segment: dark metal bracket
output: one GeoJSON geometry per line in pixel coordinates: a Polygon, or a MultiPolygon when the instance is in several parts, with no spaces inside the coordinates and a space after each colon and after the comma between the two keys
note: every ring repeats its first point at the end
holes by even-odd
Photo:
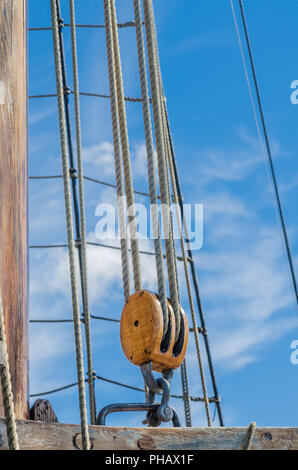
{"type": "Polygon", "coordinates": [[[172,421],[174,427],[181,427],[178,415],[174,409],[169,405],[170,393],[170,384],[173,374],[172,370],[163,371],[162,377],[155,379],[152,372],[152,363],[150,362],[141,366],[141,371],[145,382],[149,391],[147,399],[147,403],[121,403],[108,405],[103,408],[98,415],[96,424],[105,426],[106,418],[110,413],[129,411],[147,411],[146,419],[143,423],[153,427],[157,427],[163,422],[168,422],[172,421]],[[155,403],[155,394],[162,394],[161,403],[155,403]]]}
{"type": "MultiPolygon", "coordinates": [[[[119,403],[107,405],[103,408],[98,415],[97,419],[96,424],[106,426],[106,419],[109,414],[117,412],[138,411],[147,411],[147,417],[146,422],[151,426],[155,427],[159,425],[161,421],[157,416],[157,411],[160,406],[160,403],[119,403]]],[[[175,410],[171,407],[172,415],[172,422],[174,427],[181,427],[180,421],[178,416],[175,410]]]]}

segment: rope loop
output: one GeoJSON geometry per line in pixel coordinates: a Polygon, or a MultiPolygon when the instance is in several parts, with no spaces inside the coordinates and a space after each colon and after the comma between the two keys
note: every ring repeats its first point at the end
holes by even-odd
{"type": "Polygon", "coordinates": [[[247,440],[245,448],[245,450],[250,450],[252,445],[253,440],[256,432],[256,422],[251,422],[248,427],[247,432],[247,440]]]}

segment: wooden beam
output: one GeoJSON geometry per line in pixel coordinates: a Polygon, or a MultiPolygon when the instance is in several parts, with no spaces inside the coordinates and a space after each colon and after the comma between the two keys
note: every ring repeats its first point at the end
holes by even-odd
{"type": "MultiPolygon", "coordinates": [[[[92,445],[94,450],[196,450],[241,450],[245,446],[247,435],[247,428],[137,428],[90,426],[89,428],[92,445]]],[[[74,450],[78,447],[81,448],[80,439],[80,426],[69,424],[36,422],[23,420],[18,422],[17,427],[21,450],[74,450]]],[[[253,440],[252,449],[259,450],[298,450],[298,428],[258,428],[253,440]]],[[[7,443],[5,423],[4,419],[0,419],[0,450],[7,450],[7,443]]]]}
{"type": "MultiPolygon", "coordinates": [[[[6,331],[16,415],[19,418],[28,418],[29,414],[28,400],[27,307],[27,22],[27,9],[26,0],[0,0],[0,290],[2,298],[6,325],[6,331]]],[[[0,416],[3,416],[2,397],[0,397],[0,416]]]]}

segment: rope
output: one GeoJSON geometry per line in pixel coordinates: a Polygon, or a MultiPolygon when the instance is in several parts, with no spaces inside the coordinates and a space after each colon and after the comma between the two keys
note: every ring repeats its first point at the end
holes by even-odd
{"type": "Polygon", "coordinates": [[[257,78],[256,70],[253,55],[252,48],[249,36],[247,23],[243,4],[242,0],[239,0],[240,12],[245,35],[249,58],[253,79],[262,126],[270,169],[278,210],[285,246],[294,290],[297,306],[298,304],[298,295],[297,284],[293,261],[289,242],[287,232],[278,186],[272,155],[267,128],[265,120],[261,96],[257,78]]]}
{"type": "MultiPolygon", "coordinates": [[[[126,113],[122,72],[116,12],[115,0],[104,0],[105,19],[106,27],[109,28],[111,36],[109,41],[107,41],[107,52],[111,59],[110,63],[114,70],[115,83],[116,89],[116,96],[111,97],[111,107],[117,107],[117,112],[119,116],[120,133],[122,152],[122,157],[126,195],[127,210],[129,227],[130,243],[132,258],[132,263],[135,291],[140,291],[142,288],[142,283],[140,259],[139,245],[137,231],[136,215],[135,206],[131,165],[126,113]]],[[[145,383],[145,390],[146,402],[148,398],[148,388],[145,383]]]]}
{"type": "Polygon", "coordinates": [[[191,414],[190,399],[187,372],[186,360],[185,358],[183,362],[181,365],[180,369],[182,385],[183,394],[182,398],[183,398],[185,417],[186,426],[191,428],[192,424],[191,414]]]}
{"type": "MultiPolygon", "coordinates": [[[[134,283],[136,291],[142,288],[140,261],[140,254],[155,255],[158,289],[164,314],[164,334],[166,331],[167,311],[166,288],[163,267],[163,258],[166,258],[171,299],[176,319],[175,337],[178,338],[180,330],[180,316],[179,291],[176,260],[183,261],[187,280],[192,316],[195,315],[187,263],[190,261],[194,284],[193,263],[192,255],[188,245],[188,258],[185,251],[183,231],[187,237],[182,216],[182,227],[178,215],[182,257],[176,256],[173,238],[173,223],[170,208],[171,197],[168,170],[175,190],[173,197],[177,209],[177,203],[181,203],[181,195],[177,175],[163,91],[152,0],[143,0],[152,98],[149,98],[140,0],[134,0],[135,19],[142,98],[127,98],[124,94],[116,14],[115,0],[104,0],[105,25],[109,76],[110,95],[79,92],[75,27],[88,27],[93,25],[75,25],[74,0],[70,0],[71,22],[72,44],[74,83],[74,92],[67,88],[62,37],[61,31],[64,24],[60,17],[59,0],[56,0],[56,25],[53,21],[54,0],[51,0],[52,21],[54,42],[57,95],[32,95],[31,98],[58,96],[59,120],[68,239],[68,244],[44,245],[34,245],[30,248],[43,248],[68,247],[69,251],[73,304],[73,320],[31,320],[32,323],[52,323],[73,322],[75,331],[79,328],[79,341],[82,342],[80,324],[86,318],[77,318],[78,310],[78,295],[75,277],[73,284],[71,260],[75,246],[82,255],[81,273],[84,310],[87,314],[87,324],[91,318],[119,322],[119,320],[90,315],[88,304],[88,294],[83,287],[87,285],[86,244],[121,250],[124,296],[126,300],[130,293],[129,266],[128,251],[132,252],[134,283]],[[82,173],[79,95],[109,98],[111,103],[116,185],[103,182],[94,178],[86,177],[82,173]],[[120,247],[86,241],[83,184],[84,179],[116,188],[118,205],[120,236],[120,247]],[[125,101],[143,102],[143,112],[147,155],[149,194],[135,191],[133,185],[125,105],[125,101]],[[139,250],[138,241],[136,237],[136,218],[134,202],[134,193],[150,197],[150,203],[157,208],[157,198],[154,168],[154,147],[150,111],[150,101],[153,106],[153,114],[158,161],[159,183],[161,192],[162,218],[164,223],[166,255],[163,255],[158,216],[158,212],[152,212],[152,222],[154,233],[154,253],[139,250]],[[78,160],[78,174],[71,163],[71,174],[69,174],[67,156],[67,136],[71,161],[70,123],[65,110],[69,94],[74,94],[78,160]],[[80,228],[75,241],[73,233],[69,175],[73,185],[77,177],[79,182],[79,193],[80,213],[84,215],[80,221],[80,228]],[[125,195],[129,213],[129,225],[131,246],[129,250],[126,238],[125,195]],[[126,190],[123,183],[123,170],[126,190]]],[[[218,405],[220,401],[216,391],[214,398],[208,398],[202,361],[200,356],[198,333],[203,333],[205,342],[207,333],[204,324],[199,328],[194,319],[193,324],[202,382],[203,398],[189,396],[186,362],[181,365],[183,395],[170,395],[173,397],[183,399],[187,426],[191,426],[191,416],[190,401],[200,401],[205,403],[208,423],[210,426],[209,403],[213,402],[218,405]]],[[[78,385],[85,392],[85,382],[94,383],[94,378],[138,391],[145,392],[142,389],[98,376],[93,371],[88,359],[88,379],[84,379],[84,371],[78,369],[78,382],[43,394],[54,393],[78,385]]],[[[76,344],[77,364],[79,353],[83,367],[82,344],[76,344]]],[[[83,435],[82,407],[86,406],[86,400],[80,396],[80,406],[83,435]]],[[[87,435],[83,439],[85,446],[89,445],[87,417],[85,421],[87,435]]],[[[31,177],[31,179],[40,179],[61,178],[62,174],[46,177],[31,177]]],[[[74,208],[76,212],[76,202],[74,197],[74,208]]],[[[90,394],[90,403],[94,402],[90,394]]],[[[92,350],[90,341],[88,349],[92,350]]]]}
{"type": "MultiPolygon", "coordinates": [[[[73,322],[73,320],[71,319],[62,319],[52,320],[48,319],[48,320],[37,319],[33,319],[29,321],[32,323],[58,323],[69,322],[73,322]]],[[[113,318],[98,316],[90,315],[90,318],[94,319],[103,320],[114,322],[120,322],[120,320],[113,318]]],[[[198,333],[202,334],[203,332],[203,330],[199,327],[197,327],[197,329],[198,333]]],[[[195,331],[194,328],[189,327],[189,332],[193,332],[195,331]]],[[[81,321],[84,322],[84,320],[82,317],[81,321]]]]}
{"type": "Polygon", "coordinates": [[[153,10],[151,1],[144,0],[144,14],[146,33],[148,57],[152,99],[154,125],[155,129],[155,137],[158,161],[159,181],[163,220],[167,261],[169,286],[170,290],[171,302],[174,311],[176,328],[175,331],[175,340],[177,340],[180,332],[180,312],[178,288],[176,274],[174,246],[172,236],[172,230],[171,217],[169,216],[170,208],[170,199],[168,189],[168,184],[166,160],[164,143],[161,102],[158,66],[155,47],[155,40],[153,18],[153,10]]]}
{"type": "MultiPolygon", "coordinates": [[[[164,98],[159,57],[157,41],[157,37],[154,14],[153,5],[151,0],[143,0],[145,23],[147,38],[147,44],[151,85],[153,114],[155,109],[155,121],[156,140],[159,168],[161,201],[169,206],[170,201],[169,194],[170,194],[168,176],[167,158],[166,131],[167,123],[164,114],[164,98]]],[[[166,248],[169,280],[171,297],[171,301],[174,310],[176,323],[176,339],[178,338],[180,329],[180,316],[179,293],[175,249],[172,233],[172,215],[170,211],[168,220],[169,226],[169,239],[166,239],[166,248]]],[[[184,401],[185,417],[187,426],[191,427],[191,410],[188,385],[186,361],[184,361],[180,370],[184,401]]]]}
{"type": "Polygon", "coordinates": [[[126,196],[128,215],[132,261],[135,291],[142,290],[142,284],[140,260],[139,245],[137,235],[137,230],[135,206],[130,154],[124,96],[122,72],[118,34],[116,13],[115,0],[105,0],[104,5],[107,29],[108,27],[112,34],[112,40],[107,43],[108,53],[111,57],[111,46],[113,49],[113,61],[111,64],[114,68],[117,96],[117,101],[114,96],[111,105],[118,107],[122,153],[124,176],[126,191],[126,196]]]}
{"type": "Polygon", "coordinates": [[[171,154],[175,176],[175,180],[181,216],[183,231],[184,229],[185,240],[187,249],[188,259],[190,265],[192,280],[195,292],[196,301],[200,318],[201,326],[199,331],[203,336],[204,342],[211,379],[214,395],[216,399],[216,404],[220,426],[224,427],[224,424],[221,407],[221,402],[217,386],[209,342],[204,312],[200,296],[197,276],[191,248],[189,241],[188,228],[184,216],[183,199],[183,195],[181,190],[174,148],[170,129],[168,115],[165,103],[165,109],[168,133],[171,149],[171,154]]]}
{"type": "MultiPolygon", "coordinates": [[[[83,96],[100,98],[109,99],[110,99],[110,95],[96,93],[86,92],[79,92],[79,95],[83,96]]],[[[28,98],[31,99],[50,98],[57,97],[57,94],[39,94],[37,95],[29,95],[28,98]]],[[[138,103],[142,102],[142,98],[133,97],[129,97],[125,96],[123,100],[134,103],[138,103]]],[[[74,94],[74,91],[68,89],[66,94],[74,94]]]]}
{"type": "MultiPolygon", "coordinates": [[[[47,319],[34,319],[30,320],[30,323],[51,323],[49,324],[56,323],[71,323],[74,321],[71,319],[53,319],[55,320],[47,319]]],[[[120,320],[113,318],[112,318],[101,316],[90,315],[90,318],[98,320],[120,323],[120,320]]],[[[81,317],[81,320],[84,324],[85,319],[81,317]]]]}
{"type": "MultiPolygon", "coordinates": [[[[94,374],[93,377],[98,380],[115,385],[128,389],[144,393],[144,388],[137,387],[129,384],[124,383],[111,379],[94,374]]],[[[58,388],[43,392],[36,393],[30,394],[30,398],[34,398],[40,396],[44,396],[57,393],[77,386],[77,382],[75,382],[58,388]]],[[[199,397],[192,397],[191,395],[190,400],[194,402],[203,402],[205,398],[199,397]]],[[[170,394],[170,397],[176,399],[183,400],[183,396],[175,394],[170,394]]],[[[209,402],[215,402],[215,398],[209,398],[209,402]]],[[[84,381],[87,382],[87,379],[84,381]]]]}
{"type": "Polygon", "coordinates": [[[96,421],[96,412],[94,386],[93,377],[92,379],[93,371],[92,348],[90,317],[88,293],[87,268],[86,230],[85,214],[84,193],[83,167],[82,160],[81,127],[79,93],[78,62],[77,64],[77,49],[75,23],[75,15],[74,0],[69,0],[71,27],[72,58],[75,111],[77,160],[78,166],[79,198],[80,220],[81,257],[82,265],[82,291],[84,314],[84,320],[87,356],[90,412],[91,424],[95,425],[96,421]]]}
{"type": "Polygon", "coordinates": [[[197,357],[200,373],[205,405],[208,426],[212,425],[209,406],[207,389],[204,370],[203,363],[201,355],[199,339],[199,331],[197,323],[192,292],[187,260],[184,242],[184,238],[183,231],[181,224],[181,215],[179,212],[179,203],[176,184],[173,162],[173,158],[170,146],[169,134],[167,131],[166,136],[168,151],[168,160],[171,178],[174,200],[176,211],[179,232],[182,255],[183,260],[185,277],[186,281],[189,303],[193,326],[193,332],[194,332],[197,357]]]}
{"type": "Polygon", "coordinates": [[[147,155],[148,177],[150,196],[150,200],[152,216],[152,222],[154,237],[155,258],[157,275],[158,291],[163,314],[163,339],[166,334],[168,327],[168,311],[166,285],[164,272],[162,245],[160,237],[160,230],[158,214],[158,206],[155,176],[154,149],[151,121],[150,107],[148,91],[145,50],[143,34],[141,8],[140,0],[134,0],[134,8],[138,54],[140,81],[143,106],[143,113],[146,147],[147,155]]]}
{"type": "Polygon", "coordinates": [[[2,300],[0,296],[0,357],[2,354],[2,360],[0,359],[0,370],[2,393],[3,402],[6,424],[6,429],[8,441],[9,449],[12,450],[19,450],[19,444],[18,439],[13,397],[12,389],[12,385],[9,364],[7,347],[5,327],[5,322],[2,304],[2,300]]]}
{"type": "MultiPolygon", "coordinates": [[[[102,24],[75,24],[76,29],[77,28],[98,28],[102,29],[106,26],[102,24]]],[[[131,21],[127,21],[129,22],[119,23],[117,25],[119,29],[124,28],[130,27],[134,27],[135,23],[131,21]]],[[[50,27],[29,27],[28,30],[31,31],[50,31],[53,29],[50,27]]],[[[63,26],[67,27],[71,27],[71,22],[70,24],[66,23],[63,23],[63,26]]]]}
{"type": "MultiPolygon", "coordinates": [[[[103,181],[96,178],[91,177],[83,175],[83,178],[88,181],[92,182],[109,187],[116,189],[116,185],[115,184],[103,181]]],[[[37,176],[30,176],[29,179],[32,180],[56,179],[63,178],[63,176],[61,175],[41,175],[37,176]]],[[[149,193],[144,192],[136,190],[134,190],[134,193],[145,197],[150,197],[149,193]]],[[[161,197],[158,194],[157,198],[161,197]]]]}
{"type": "Polygon", "coordinates": [[[247,433],[247,441],[245,446],[245,450],[250,450],[251,448],[252,443],[256,432],[256,424],[257,423],[253,422],[248,426],[247,433]]]}
{"type": "MultiPolygon", "coordinates": [[[[31,249],[42,249],[61,248],[67,248],[68,244],[52,244],[50,245],[29,245],[30,250],[31,249]]],[[[121,250],[121,247],[112,245],[109,245],[101,243],[91,242],[87,242],[87,245],[100,247],[107,248],[115,250],[121,250]]],[[[145,255],[151,256],[155,256],[155,254],[156,253],[143,250],[140,250],[140,254],[145,255]]],[[[181,256],[177,256],[176,259],[181,262],[183,259],[181,256]]],[[[167,255],[163,254],[163,258],[165,259],[167,255]]],[[[190,258],[187,258],[187,261],[190,262],[190,258]]],[[[128,249],[129,253],[132,250],[128,249]]]]}
{"type": "Polygon", "coordinates": [[[67,230],[69,259],[73,311],[74,329],[78,383],[82,435],[83,447],[86,451],[90,446],[87,418],[85,390],[84,370],[81,331],[77,283],[76,278],[75,255],[71,198],[70,192],[69,175],[66,127],[64,109],[64,97],[62,81],[61,58],[61,52],[59,40],[58,18],[57,11],[57,5],[55,0],[51,0],[51,14],[53,33],[53,39],[56,79],[57,96],[59,120],[60,140],[63,174],[65,206],[67,230]]]}
{"type": "Polygon", "coordinates": [[[120,243],[122,266],[122,271],[124,294],[125,302],[127,300],[130,294],[130,282],[129,265],[126,223],[124,203],[124,192],[122,172],[121,151],[121,145],[119,136],[120,132],[119,119],[119,115],[117,107],[117,95],[115,71],[114,61],[113,38],[111,23],[111,15],[109,2],[105,0],[104,5],[105,22],[108,68],[110,92],[111,99],[110,100],[111,105],[112,125],[113,134],[114,156],[116,180],[118,208],[120,235],[120,243]]]}
{"type": "Polygon", "coordinates": [[[31,398],[48,395],[60,392],[70,388],[72,388],[78,385],[78,382],[77,382],[64,386],[60,387],[49,391],[37,393],[31,394],[29,395],[30,397],[31,398]]]}

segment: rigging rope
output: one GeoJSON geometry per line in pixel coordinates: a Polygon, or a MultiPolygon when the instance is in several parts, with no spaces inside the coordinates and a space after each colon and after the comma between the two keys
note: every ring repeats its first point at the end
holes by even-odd
{"type": "MultiPolygon", "coordinates": [[[[242,23],[243,25],[246,42],[251,69],[257,100],[261,122],[269,164],[276,202],[283,235],[292,282],[297,305],[298,305],[298,294],[296,277],[294,267],[290,245],[288,238],[286,226],[279,191],[274,165],[272,155],[268,132],[265,120],[260,90],[257,77],[256,70],[248,28],[244,7],[242,0],[238,0],[240,9],[242,23]]],[[[231,4],[233,12],[235,11],[234,9],[233,0],[231,0],[231,4]]],[[[237,24],[236,14],[234,14],[234,18],[237,24]]]]}
{"type": "Polygon", "coordinates": [[[12,385],[9,364],[7,346],[5,327],[5,322],[2,303],[2,299],[0,295],[0,366],[1,386],[4,410],[5,415],[7,436],[9,448],[11,450],[19,450],[19,445],[16,422],[12,389],[12,385]]]}
{"type": "MultiPolygon", "coordinates": [[[[168,174],[168,166],[167,129],[164,111],[165,96],[164,97],[158,49],[157,36],[152,0],[143,0],[145,23],[147,38],[147,44],[149,64],[149,73],[151,63],[151,83],[153,111],[156,110],[156,121],[158,128],[158,132],[156,135],[156,143],[159,136],[161,146],[160,150],[161,152],[159,160],[160,187],[161,199],[163,203],[162,194],[162,186],[164,189],[164,195],[167,199],[167,203],[169,208],[170,200],[169,196],[170,192],[168,174]],[[155,89],[155,102],[153,99],[155,89]]],[[[172,233],[172,227],[173,227],[171,210],[169,210],[169,230],[170,236],[168,240],[166,238],[166,248],[171,298],[176,320],[178,316],[180,321],[179,306],[179,292],[177,270],[175,259],[176,259],[175,248],[172,233]],[[175,305],[178,310],[175,312],[175,305]]],[[[186,361],[184,360],[180,368],[185,410],[186,425],[191,427],[191,410],[188,385],[186,361]]],[[[178,325],[180,330],[180,322],[178,325]]],[[[179,334],[179,330],[175,332],[179,334]]]]}
{"type": "MultiPolygon", "coordinates": [[[[166,332],[167,312],[166,285],[162,260],[166,257],[171,300],[176,320],[175,341],[180,333],[180,306],[178,278],[176,260],[183,261],[185,271],[188,275],[187,282],[192,317],[194,309],[187,264],[191,262],[191,271],[193,276],[193,258],[188,244],[188,257],[185,252],[183,236],[184,218],[179,225],[182,256],[176,256],[173,235],[169,169],[173,188],[175,188],[173,199],[176,205],[181,203],[181,196],[175,163],[162,83],[153,6],[151,0],[143,0],[145,23],[142,19],[140,0],[134,0],[135,23],[130,24],[136,27],[139,67],[142,98],[125,97],[124,93],[116,13],[115,0],[104,0],[104,7],[109,79],[110,95],[79,92],[76,41],[76,27],[88,27],[93,25],[79,25],[75,23],[74,0],[69,0],[71,23],[66,25],[61,18],[59,0],[51,0],[52,28],[54,45],[57,94],[47,95],[31,95],[31,98],[58,96],[59,121],[63,175],[37,176],[30,179],[46,179],[63,177],[68,243],[51,245],[34,245],[29,248],[45,248],[68,247],[69,251],[73,309],[73,320],[31,320],[32,323],[74,323],[76,346],[78,382],[45,393],[53,393],[78,385],[79,391],[81,419],[84,448],[89,446],[88,426],[86,414],[85,382],[89,382],[90,404],[94,401],[95,411],[95,398],[91,391],[94,378],[135,390],[144,392],[142,389],[98,376],[92,371],[91,334],[86,331],[87,340],[88,368],[88,378],[84,379],[82,342],[80,326],[80,322],[89,322],[90,318],[119,322],[119,320],[90,315],[88,301],[86,257],[86,245],[99,246],[121,250],[124,296],[126,300],[130,294],[130,281],[128,252],[132,251],[132,259],[135,291],[142,287],[140,253],[155,256],[158,290],[164,316],[164,332],[166,332]],[[111,105],[116,185],[100,181],[83,175],[79,99],[80,95],[109,98],[111,105]],[[83,179],[116,188],[119,215],[120,247],[86,241],[85,216],[83,179]],[[125,101],[142,102],[148,167],[149,194],[134,190],[133,185],[125,105],[125,101]],[[141,251],[138,245],[134,199],[134,193],[150,197],[151,204],[157,208],[158,198],[161,202],[166,254],[163,254],[158,215],[153,211],[152,223],[154,234],[154,252],[141,251]],[[62,33],[62,26],[71,26],[71,37],[74,91],[70,90],[66,81],[66,72],[62,33]],[[68,107],[68,98],[70,94],[74,94],[78,164],[78,171],[74,168],[72,150],[70,118],[68,107]],[[78,294],[74,266],[74,247],[79,248],[84,318],[79,316],[78,294]],[[160,196],[157,195],[154,168],[154,147],[150,111],[150,103],[152,103],[158,162],[160,196]],[[149,99],[144,39],[143,34],[143,24],[145,24],[149,70],[152,98],[149,99]],[[74,240],[69,176],[72,180],[73,196],[77,236],[74,240]],[[131,244],[129,249],[126,236],[125,197],[129,213],[129,225],[131,244]],[[77,203],[75,186],[76,178],[79,183],[79,209],[77,203]],[[67,156],[70,160],[70,172],[69,172],[67,156]],[[53,15],[57,18],[53,22],[53,15]]],[[[186,361],[181,365],[181,375],[183,395],[170,395],[184,400],[186,426],[191,426],[191,414],[190,401],[205,402],[208,424],[210,424],[209,403],[214,401],[218,406],[219,400],[216,389],[215,398],[208,399],[202,363],[199,362],[204,397],[191,397],[189,393],[186,361]]],[[[197,353],[199,357],[198,333],[203,333],[206,342],[206,326],[199,327],[193,319],[197,353]]],[[[91,411],[91,423],[95,413],[91,411]]]]}
{"type": "Polygon", "coordinates": [[[166,137],[168,152],[168,159],[172,185],[173,191],[174,201],[176,210],[178,227],[179,232],[182,255],[184,267],[185,278],[186,280],[189,304],[192,320],[197,354],[197,358],[201,377],[201,380],[207,418],[208,426],[212,425],[211,421],[206,383],[204,370],[203,363],[201,356],[198,327],[196,317],[189,273],[188,269],[188,265],[184,243],[184,239],[183,230],[181,224],[181,214],[179,208],[179,202],[176,184],[172,155],[169,138],[169,134],[170,133],[166,132],[166,137]]]}
{"type": "Polygon", "coordinates": [[[146,65],[145,48],[143,35],[141,7],[140,0],[134,0],[134,9],[136,29],[136,34],[139,66],[139,70],[143,108],[143,114],[147,159],[148,177],[150,196],[150,200],[152,216],[152,222],[154,237],[155,259],[156,265],[157,279],[159,298],[161,304],[163,315],[163,338],[165,337],[168,327],[168,312],[166,286],[164,272],[163,255],[158,214],[158,206],[155,176],[154,149],[151,121],[150,105],[149,101],[146,65]]]}
{"type": "Polygon", "coordinates": [[[60,140],[63,174],[64,192],[68,245],[69,261],[70,269],[74,327],[78,384],[81,424],[83,448],[86,450],[90,448],[89,432],[88,428],[86,404],[84,371],[83,356],[78,293],[76,276],[74,239],[72,209],[69,179],[68,154],[64,103],[63,80],[61,66],[61,54],[59,38],[58,15],[56,0],[51,0],[51,15],[53,34],[53,39],[56,81],[59,122],[60,140]]]}
{"type": "Polygon", "coordinates": [[[120,239],[120,243],[122,266],[122,270],[124,297],[126,302],[130,294],[130,285],[129,262],[128,255],[127,232],[125,215],[124,198],[125,195],[123,181],[122,172],[120,132],[119,116],[117,106],[117,96],[116,81],[114,61],[113,38],[111,20],[111,15],[109,2],[105,1],[104,3],[105,25],[107,50],[108,70],[109,77],[110,95],[112,122],[113,137],[115,170],[117,191],[118,208],[120,239]]]}
{"type": "Polygon", "coordinates": [[[198,330],[203,336],[204,342],[211,379],[214,395],[216,398],[216,404],[220,426],[224,427],[224,424],[221,407],[221,400],[218,391],[213,363],[212,359],[204,313],[200,295],[198,283],[192,251],[189,241],[188,227],[184,216],[183,199],[183,195],[181,190],[174,148],[169,124],[169,120],[166,106],[166,102],[164,106],[166,115],[166,120],[171,150],[170,154],[173,162],[173,167],[175,175],[175,181],[180,209],[182,225],[184,232],[184,237],[186,244],[191,273],[195,294],[201,325],[198,330]]]}
{"type": "MultiPolygon", "coordinates": [[[[64,244],[60,243],[62,244],[41,245],[30,245],[29,248],[32,249],[41,249],[62,248],[67,248],[68,244],[64,244]]],[[[87,245],[100,247],[107,248],[114,250],[120,250],[121,248],[122,247],[111,245],[95,242],[91,242],[87,241],[87,245]]],[[[144,251],[145,250],[140,250],[140,254],[152,256],[156,256],[154,252],[144,251]]],[[[180,256],[176,256],[177,261],[183,261],[183,258],[180,256]]],[[[165,254],[163,254],[163,258],[167,258],[165,254]]],[[[187,261],[190,262],[190,258],[187,258],[187,261]]],[[[129,253],[132,250],[128,249],[129,253]]]]}
{"type": "MultiPolygon", "coordinates": [[[[88,92],[84,92],[80,91],[79,95],[83,96],[101,98],[110,99],[110,95],[95,93],[88,92]]],[[[47,94],[29,95],[28,97],[29,99],[48,98],[56,97],[57,95],[58,94],[50,93],[52,94],[47,94]]],[[[133,97],[129,97],[125,96],[124,99],[129,102],[138,103],[142,101],[140,98],[133,97]]],[[[68,89],[67,92],[69,94],[74,94],[73,90],[68,89]]]]}
{"type": "MultiPolygon", "coordinates": [[[[112,34],[111,40],[109,44],[110,48],[113,48],[113,60],[112,65],[114,69],[117,97],[117,101],[113,105],[118,107],[120,130],[122,153],[124,176],[126,191],[126,196],[131,248],[135,292],[142,289],[142,282],[140,261],[139,244],[137,236],[137,230],[135,206],[133,188],[130,153],[128,137],[127,122],[125,106],[124,95],[122,72],[118,34],[116,13],[115,0],[108,1],[104,1],[104,8],[106,12],[106,23],[112,34]]],[[[111,50],[107,52],[111,55],[111,50]]]]}
{"type": "Polygon", "coordinates": [[[161,102],[159,79],[158,65],[154,43],[155,39],[154,33],[153,14],[152,6],[151,2],[144,0],[143,4],[144,8],[144,15],[147,44],[148,60],[151,89],[156,146],[158,162],[159,180],[162,213],[167,261],[168,271],[168,277],[171,301],[175,316],[175,340],[177,340],[180,332],[180,316],[179,297],[176,273],[175,257],[174,246],[172,236],[172,221],[170,215],[170,198],[168,188],[168,183],[166,159],[164,143],[161,102]]]}
{"type": "MultiPolygon", "coordinates": [[[[101,381],[119,386],[128,389],[144,393],[145,389],[124,383],[111,379],[94,374],[94,378],[101,381]]],[[[77,382],[44,392],[35,393],[30,395],[31,398],[53,394],[66,390],[73,387],[77,386],[77,382]]],[[[203,402],[205,398],[201,397],[196,397],[190,396],[190,400],[194,402],[203,402]]],[[[170,394],[170,397],[176,399],[183,400],[183,396],[175,394],[170,394]]],[[[216,399],[213,397],[209,397],[209,403],[216,402],[216,399]]],[[[87,379],[84,381],[87,382],[87,379]]]]}
{"type": "Polygon", "coordinates": [[[75,113],[76,135],[76,142],[78,171],[79,193],[80,227],[80,239],[82,270],[82,291],[85,333],[88,369],[88,377],[90,412],[91,424],[95,425],[96,421],[96,411],[94,385],[92,376],[93,372],[92,347],[91,332],[88,292],[87,267],[86,229],[85,214],[83,169],[82,156],[81,131],[80,104],[79,99],[79,81],[78,74],[77,51],[74,0],[69,0],[71,27],[72,59],[74,92],[75,113]]]}
{"type": "MultiPolygon", "coordinates": [[[[83,178],[87,181],[93,182],[102,185],[116,189],[117,187],[115,184],[100,180],[99,179],[87,176],[84,175],[83,178]]],[[[34,180],[53,179],[59,179],[64,177],[61,175],[40,175],[38,176],[31,176],[30,175],[29,180],[34,180]]],[[[151,197],[148,193],[136,190],[134,190],[134,193],[145,197],[151,197]]],[[[160,197],[158,194],[157,198],[159,199],[160,197]]]]}
{"type": "MultiPolygon", "coordinates": [[[[99,28],[104,29],[106,25],[102,24],[75,24],[76,29],[77,28],[99,28]]],[[[119,29],[129,27],[133,27],[135,26],[134,22],[130,21],[122,23],[120,23],[117,25],[119,29]]],[[[50,31],[53,29],[50,27],[29,27],[28,30],[31,31],[50,31]]],[[[67,27],[71,27],[71,24],[65,23],[63,23],[63,26],[67,27]]]]}

